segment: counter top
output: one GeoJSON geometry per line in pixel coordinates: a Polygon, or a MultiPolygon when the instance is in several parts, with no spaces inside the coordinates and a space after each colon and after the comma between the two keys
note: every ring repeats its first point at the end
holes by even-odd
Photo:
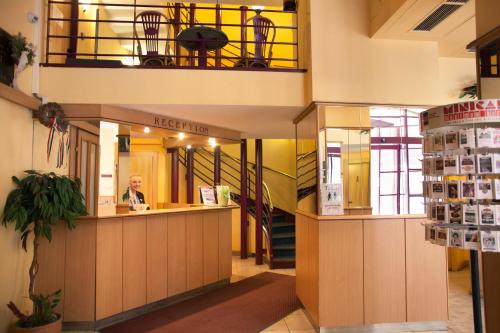
{"type": "Polygon", "coordinates": [[[340,215],[324,216],[320,216],[310,213],[298,210],[297,209],[296,213],[305,216],[322,221],[337,220],[376,220],[399,219],[423,219],[427,217],[425,214],[415,214],[393,215],[340,215]]]}
{"type": "Polygon", "coordinates": [[[198,205],[194,205],[189,207],[183,207],[162,209],[148,210],[141,212],[136,212],[132,211],[128,213],[118,214],[110,214],[95,216],[88,216],[79,218],[79,220],[92,219],[104,219],[122,217],[141,216],[145,216],[167,214],[183,213],[190,212],[215,211],[220,210],[231,209],[235,209],[240,207],[238,205],[220,206],[210,206],[198,205]]]}

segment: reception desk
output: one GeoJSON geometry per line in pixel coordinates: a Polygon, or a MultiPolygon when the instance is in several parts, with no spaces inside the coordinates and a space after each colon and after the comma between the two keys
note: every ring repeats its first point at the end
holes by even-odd
{"type": "Polygon", "coordinates": [[[425,241],[425,229],[421,224],[425,216],[412,215],[386,216],[360,215],[356,216],[319,216],[296,211],[296,248],[297,252],[296,271],[297,294],[313,323],[327,332],[369,332],[378,326],[384,327],[384,332],[402,332],[422,330],[434,331],[445,329],[448,318],[447,258],[445,247],[433,245],[425,241]]]}
{"type": "Polygon", "coordinates": [[[56,227],[51,244],[45,241],[40,246],[40,268],[37,279],[36,292],[46,293],[61,289],[63,297],[57,311],[62,314],[65,327],[69,328],[95,330],[142,314],[228,283],[231,276],[231,211],[232,207],[187,207],[183,207],[134,213],[82,218],[76,222],[76,229],[69,231],[61,224],[56,227]]]}

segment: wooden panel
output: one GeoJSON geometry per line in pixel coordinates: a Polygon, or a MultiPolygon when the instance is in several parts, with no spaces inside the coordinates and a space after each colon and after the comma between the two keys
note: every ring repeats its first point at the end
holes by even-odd
{"type": "Polygon", "coordinates": [[[147,216],[147,301],[149,303],[163,299],[167,298],[167,256],[168,252],[167,241],[167,216],[165,215],[147,216]]]}
{"type": "Polygon", "coordinates": [[[41,101],[32,96],[28,95],[24,93],[20,90],[15,89],[3,83],[0,83],[0,97],[14,103],[32,110],[37,110],[40,105],[41,105],[41,101]]]}
{"type": "Polygon", "coordinates": [[[296,214],[296,221],[295,225],[296,229],[296,292],[298,297],[301,301],[304,306],[309,310],[308,305],[308,274],[309,270],[308,255],[308,219],[310,218],[300,214],[296,214]]]}
{"type": "Polygon", "coordinates": [[[337,220],[331,222],[325,221],[319,222],[319,269],[321,278],[319,282],[319,319],[321,327],[350,326],[363,325],[364,320],[363,307],[363,239],[362,220],[351,220],[345,221],[337,220]]]}
{"type": "Polygon", "coordinates": [[[498,282],[500,278],[500,255],[497,253],[482,253],[483,272],[484,290],[484,305],[486,321],[485,326],[487,332],[500,332],[500,316],[497,315],[500,311],[500,288],[498,288],[498,282]]]}
{"type": "Polygon", "coordinates": [[[122,219],[120,218],[102,220],[97,223],[96,265],[96,318],[97,320],[122,312],[122,219]]]}
{"type": "Polygon", "coordinates": [[[407,273],[406,277],[407,281],[407,321],[411,322],[424,321],[433,321],[435,320],[444,321],[448,319],[447,276],[447,267],[446,248],[425,241],[425,228],[420,223],[424,220],[414,219],[408,219],[406,222],[406,265],[407,273]]]}
{"type": "MultiPolygon", "coordinates": [[[[50,242],[44,238],[40,239],[39,250],[39,260],[38,258],[39,269],[36,280],[35,287],[35,292],[45,294],[54,292],[58,290],[64,290],[64,276],[66,232],[65,226],[63,223],[59,223],[53,228],[52,241],[50,242]]],[[[61,302],[56,309],[56,312],[63,313],[64,301],[64,292],[61,299],[61,302]]],[[[28,240],[32,242],[32,237],[28,240]]]]}
{"type": "Polygon", "coordinates": [[[73,230],[66,233],[65,285],[64,292],[65,297],[64,312],[64,321],[95,321],[95,294],[96,236],[97,220],[87,220],[77,223],[77,227],[73,230]]]}
{"type": "Polygon", "coordinates": [[[309,266],[308,279],[309,279],[308,284],[309,300],[310,308],[309,313],[315,322],[315,323],[319,323],[319,253],[319,220],[309,218],[308,221],[308,262],[309,266]]]}
{"type": "Polygon", "coordinates": [[[168,216],[168,251],[168,257],[167,261],[168,265],[168,279],[167,277],[168,293],[169,297],[187,291],[187,278],[186,245],[186,214],[174,214],[168,216]]]}
{"type": "Polygon", "coordinates": [[[405,242],[405,228],[403,219],[391,219],[387,220],[363,220],[364,234],[364,302],[365,324],[388,323],[400,323],[406,321],[405,242]]]}
{"type": "Polygon", "coordinates": [[[203,260],[204,286],[218,281],[218,234],[218,212],[207,212],[203,214],[203,252],[204,256],[203,260]]]}
{"type": "Polygon", "coordinates": [[[221,280],[230,278],[232,274],[232,234],[231,230],[232,224],[232,214],[231,210],[224,210],[218,212],[219,234],[219,261],[218,259],[219,267],[219,275],[218,279],[221,280]]]}
{"type": "Polygon", "coordinates": [[[147,221],[145,216],[136,216],[132,217],[127,217],[123,219],[123,309],[124,311],[139,307],[146,304],[146,279],[147,263],[146,247],[147,221]]]}
{"type": "Polygon", "coordinates": [[[187,290],[203,287],[203,213],[188,213],[186,216],[187,244],[187,290]]]}

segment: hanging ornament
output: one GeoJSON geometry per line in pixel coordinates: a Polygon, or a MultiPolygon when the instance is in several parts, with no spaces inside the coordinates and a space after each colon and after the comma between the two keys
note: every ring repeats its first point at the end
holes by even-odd
{"type": "Polygon", "coordinates": [[[65,119],[65,115],[61,106],[56,103],[48,103],[41,105],[35,113],[35,117],[39,119],[40,123],[49,128],[49,132],[47,142],[47,147],[46,151],[47,155],[47,161],[50,160],[54,139],[57,133],[59,139],[56,165],[57,169],[63,167],[64,161],[65,149],[68,150],[69,140],[65,140],[66,135],[68,130],[69,124],[65,119]]]}

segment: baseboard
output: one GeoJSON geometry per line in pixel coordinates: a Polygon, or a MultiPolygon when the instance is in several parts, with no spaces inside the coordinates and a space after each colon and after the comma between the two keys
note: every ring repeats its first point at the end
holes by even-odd
{"type": "Polygon", "coordinates": [[[432,332],[441,331],[446,331],[448,330],[446,321],[429,321],[427,322],[417,322],[397,323],[381,324],[377,324],[362,326],[356,326],[329,328],[321,327],[319,331],[322,333],[392,333],[415,332],[434,331],[432,332]]]}

